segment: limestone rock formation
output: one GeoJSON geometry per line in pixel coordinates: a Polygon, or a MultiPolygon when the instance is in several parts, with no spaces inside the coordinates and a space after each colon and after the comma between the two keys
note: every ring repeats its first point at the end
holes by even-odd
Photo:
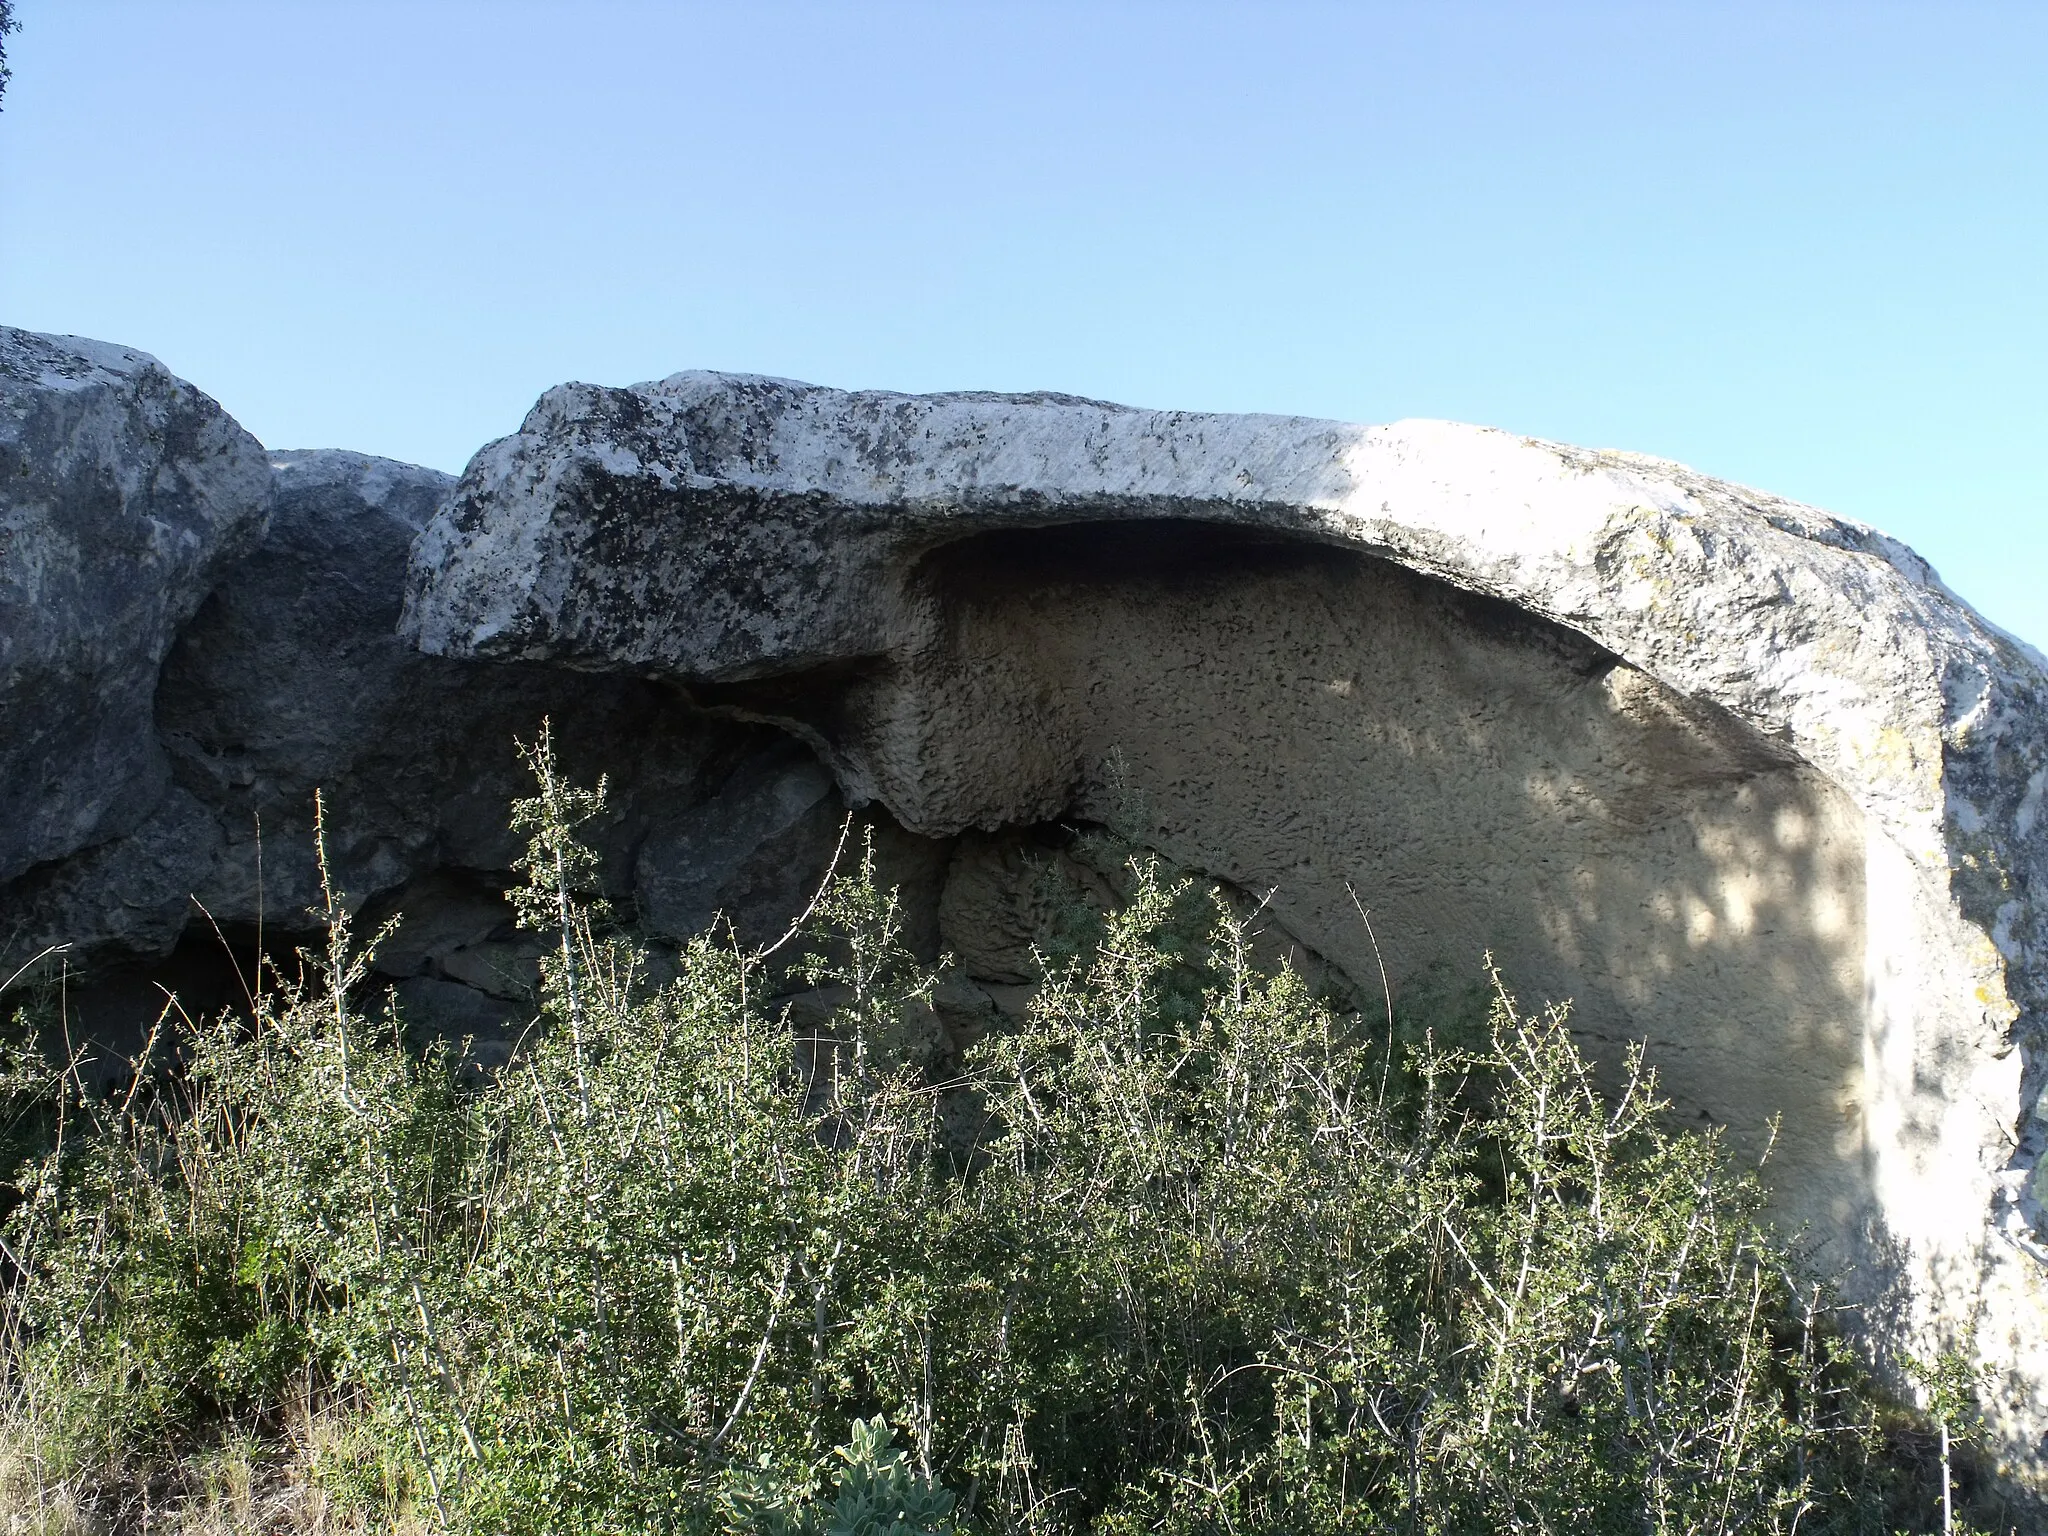
{"type": "Polygon", "coordinates": [[[508,803],[531,789],[514,747],[551,718],[567,765],[582,777],[613,774],[615,816],[597,837],[617,865],[644,835],[650,806],[695,798],[706,773],[713,781],[762,733],[702,719],[660,686],[627,677],[590,678],[525,664],[480,666],[421,656],[394,635],[408,548],[451,481],[438,473],[344,451],[275,454],[276,491],[271,536],[205,603],[166,661],[156,715],[180,782],[220,828],[209,864],[190,887],[217,921],[241,925],[257,920],[259,832],[263,902],[270,920],[292,927],[320,896],[312,849],[313,796],[321,790],[329,818],[329,851],[337,884],[357,901],[390,896],[445,870],[503,876],[521,846],[505,821],[508,803]]]}
{"type": "Polygon", "coordinates": [[[91,954],[164,955],[202,918],[240,936],[264,921],[283,934],[303,930],[320,894],[312,840],[315,790],[328,805],[330,857],[339,889],[379,915],[419,882],[419,901],[451,900],[450,879],[486,886],[507,927],[511,916],[498,895],[520,845],[505,821],[509,802],[528,788],[514,748],[552,715],[566,760],[578,774],[614,773],[617,815],[598,835],[617,864],[645,833],[649,805],[691,800],[774,733],[705,720],[655,685],[628,678],[583,678],[529,665],[480,667],[421,656],[393,634],[408,549],[450,477],[360,454],[322,452],[273,455],[256,506],[272,509],[264,543],[225,571],[161,659],[149,740],[170,766],[169,781],[129,833],[38,869],[9,887],[8,915],[24,941],[69,941],[91,954]]]}
{"type": "MultiPolygon", "coordinates": [[[[2048,1277],[2033,1176],[2048,1129],[2038,1117],[2048,1010],[2048,841],[2038,823],[2048,776],[2048,680],[2041,657],[1984,623],[1903,546],[1868,528],[1661,462],[1430,421],[1363,428],[1301,419],[1139,411],[1059,396],[849,394],[776,380],[693,373],[625,390],[568,385],[544,395],[518,434],[484,448],[415,545],[403,630],[427,652],[672,678],[702,704],[779,722],[819,751],[843,791],[933,839],[1066,817],[1123,818],[1170,855],[1263,894],[1290,933],[1357,979],[1376,962],[1351,894],[1369,906],[1397,986],[1439,962],[1470,970],[1490,951],[1525,994],[1574,999],[1578,1029],[1608,1061],[1642,1038],[1681,1107],[1759,1152],[1780,1123],[1772,1175],[1786,1220],[1806,1223],[1869,1304],[1879,1342],[1973,1341],[2000,1377],[1997,1411],[2015,1465],[2048,1469],[2048,1277]]],[[[981,966],[1015,986],[1014,943],[981,966]]]]}
{"type": "Polygon", "coordinates": [[[170,771],[150,725],[158,669],[173,639],[226,567],[261,538],[267,513],[269,472],[260,445],[205,396],[144,354],[108,344],[0,328],[0,700],[0,880],[128,833],[168,790],[170,771]]]}
{"type": "Polygon", "coordinates": [[[0,882],[0,978],[48,944],[67,944],[76,1015],[86,1030],[147,1022],[171,985],[195,1012],[233,1002],[239,985],[224,957],[305,939],[320,890],[312,843],[315,791],[324,797],[335,883],[367,922],[404,918],[378,963],[412,1020],[458,1036],[511,1033],[529,1016],[536,952],[504,898],[520,843],[507,824],[508,805],[531,788],[514,748],[550,718],[566,769],[584,782],[611,776],[611,814],[593,833],[619,897],[647,891],[651,933],[681,935],[724,913],[748,936],[788,923],[828,865],[847,807],[817,760],[776,728],[709,717],[654,680],[423,656],[395,635],[409,547],[454,480],[437,472],[342,451],[266,453],[209,401],[144,357],[94,343],[3,333],[0,420],[10,432],[0,508],[8,534],[0,602],[6,732],[0,735],[0,848],[16,851],[0,882]],[[807,789],[796,816],[734,814],[780,792],[769,764],[807,789]],[[716,838],[690,839],[709,815],[716,838]]]}
{"type": "MultiPolygon", "coordinates": [[[[532,1016],[535,947],[504,899],[518,847],[505,811],[528,787],[513,746],[549,718],[571,776],[611,776],[611,812],[593,831],[618,908],[659,944],[722,920],[747,943],[774,939],[803,907],[844,835],[873,848],[919,955],[957,958],[912,1043],[937,1062],[1026,1006],[1049,867],[1084,901],[1112,896],[1071,827],[1106,822],[1266,903],[1267,943],[1343,991],[1413,997],[1494,957],[1525,999],[1570,998],[1584,1043],[1609,1064],[1642,1039],[1681,1111],[1772,1157],[1779,1212],[1849,1271],[1880,1349],[1970,1342],[1997,1374],[1993,1408],[2010,1466],[2048,1488],[2048,1113],[2048,825],[2048,674],[2041,657],[1982,622],[1909,551],[1875,531],[1664,463],[1427,421],[1386,426],[1138,411],[1060,396],[846,394],[780,381],[694,373],[631,389],[557,388],[459,479],[347,452],[267,454],[212,403],[140,353],[0,330],[0,978],[46,943],[67,942],[82,1025],[150,1015],[168,986],[197,1011],[232,1001],[232,956],[307,936],[314,791],[324,796],[335,879],[366,923],[403,916],[379,970],[407,1019],[499,1050],[532,1016]]],[[[831,999],[786,999],[800,1038],[831,999]]]]}

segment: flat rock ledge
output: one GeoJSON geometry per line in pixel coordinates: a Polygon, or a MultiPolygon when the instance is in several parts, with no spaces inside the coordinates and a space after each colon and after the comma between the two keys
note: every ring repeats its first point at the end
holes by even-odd
{"type": "Polygon", "coordinates": [[[2010,1467],[2039,1485],[2048,1475],[2048,1256],[2034,1174],[2048,1131],[2035,1112],[2048,1059],[2048,836],[2039,824],[2048,772],[2048,674],[2041,656],[1980,619],[1909,549],[1872,529],[1662,462],[1427,420],[1385,426],[1130,409],[1066,396],[850,394],[765,378],[690,372],[626,390],[567,384],[543,396],[517,434],[484,448],[414,544],[400,632],[432,656],[546,663],[676,682],[709,710],[782,726],[813,746],[852,803],[875,802],[928,838],[1067,817],[1121,819],[1171,855],[1263,893],[1292,935],[1355,978],[1375,964],[1348,892],[1370,906],[1396,983],[1494,954],[1525,995],[1573,998],[1577,1029],[1603,1060],[1645,1038],[1679,1107],[1757,1151],[1781,1125],[1770,1171],[1786,1219],[1803,1223],[1870,1309],[1877,1349],[1970,1343],[1996,1373],[1994,1414],[2010,1467]]]}

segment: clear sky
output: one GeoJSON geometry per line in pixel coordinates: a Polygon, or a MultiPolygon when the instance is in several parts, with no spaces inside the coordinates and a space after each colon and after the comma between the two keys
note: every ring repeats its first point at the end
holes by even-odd
{"type": "Polygon", "coordinates": [[[849,387],[1056,389],[1152,406],[1295,412],[1370,422],[1433,415],[1671,457],[1883,526],[1914,544],[1992,619],[2048,647],[2048,2],[1345,4],[745,3],[18,0],[13,83],[0,114],[0,321],[139,345],[208,391],[272,447],[347,446],[455,470],[556,381],[630,382],[693,366],[765,372],[849,387]]]}

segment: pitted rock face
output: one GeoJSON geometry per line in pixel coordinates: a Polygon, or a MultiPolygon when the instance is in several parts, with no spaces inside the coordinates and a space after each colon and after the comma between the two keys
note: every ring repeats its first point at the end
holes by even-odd
{"type": "Polygon", "coordinates": [[[1441,962],[1469,969],[1490,949],[1527,993],[1574,998],[1584,1038],[1608,1059],[1643,1038],[1685,1113],[1720,1122],[1756,1150],[1783,1116],[1772,1172],[1784,1214],[1808,1222],[1915,1346],[1968,1330],[2007,1386],[1996,1408],[2013,1461],[2039,1477],[2048,1413],[2048,1289],[2030,1177],[2048,1130],[2033,1114],[2048,1007],[2048,841],[2035,824],[2048,775],[2048,681],[2041,658],[1980,620],[1906,548],[1870,529],[1660,462],[1430,421],[1364,428],[1303,419],[1148,412],[1057,396],[847,394],[783,381],[696,373],[624,390],[569,385],[545,395],[519,433],[482,451],[416,545],[402,627],[430,654],[547,660],[679,679],[702,701],[783,723],[822,752],[844,791],[932,837],[1070,815],[1133,820],[1164,851],[1272,897],[1289,930],[1360,980],[1374,963],[1349,895],[1368,903],[1397,980],[1441,962]]]}
{"type": "Polygon", "coordinates": [[[0,881],[128,833],[157,807],[170,789],[169,769],[152,730],[151,707],[159,668],[178,628],[191,616],[223,570],[261,540],[268,508],[269,472],[261,446],[210,399],[142,353],[93,341],[0,328],[0,808],[0,881]]]}
{"type": "MultiPolygon", "coordinates": [[[[610,776],[610,815],[589,829],[617,893],[687,891],[700,923],[723,911],[749,936],[800,910],[829,860],[846,807],[818,762],[776,728],[707,717],[662,683],[628,676],[595,677],[530,662],[477,662],[422,656],[395,635],[409,546],[453,482],[447,475],[358,453],[318,451],[271,454],[251,511],[271,513],[262,544],[222,570],[163,654],[123,654],[124,667],[149,672],[140,725],[147,750],[98,789],[149,797],[148,810],[118,834],[0,883],[0,978],[48,944],[67,944],[76,1016],[117,1040],[152,1018],[162,999],[152,983],[174,986],[196,1014],[237,1000],[222,948],[289,944],[306,935],[321,890],[312,834],[316,791],[326,803],[328,858],[337,889],[371,929],[394,914],[403,925],[377,961],[413,1025],[463,1035],[512,1037],[530,1016],[537,946],[518,930],[504,895],[521,842],[507,824],[510,802],[532,790],[515,748],[550,718],[565,770],[585,783],[610,776]],[[749,764],[794,753],[823,787],[814,814],[789,827],[722,823],[715,851],[670,843],[707,797],[750,800],[749,764]]],[[[44,700],[54,731],[71,704],[44,700]]]]}
{"type": "Polygon", "coordinates": [[[265,454],[205,397],[123,348],[0,331],[0,976],[45,940],[72,940],[107,1016],[153,1011],[159,982],[198,1002],[230,978],[198,951],[299,925],[313,896],[312,793],[328,798],[332,867],[366,922],[406,916],[381,965],[404,1010],[462,1034],[514,1033],[530,1015],[533,942],[510,922],[508,800],[527,791],[512,745],[549,716],[572,777],[612,777],[612,815],[595,829],[615,899],[658,941],[722,919],[747,943],[782,933],[847,833],[902,890],[912,946],[959,959],[928,1020],[940,1056],[1022,1008],[1036,982],[1037,868],[1050,858],[1084,899],[1106,899],[1062,824],[1105,821],[1267,903],[1275,950],[1377,999],[1381,958],[1399,990],[1475,974],[1489,952],[1526,997],[1571,997],[1584,1043],[1609,1064],[1642,1039],[1683,1112],[1758,1150],[1782,1117],[1770,1168],[1780,1209],[1849,1265],[1878,1332],[1922,1352],[1971,1336],[2000,1383],[1992,1410],[2013,1467],[2048,1489],[2048,1251],[2037,1229],[2045,1170],[2048,697],[2041,658],[1980,621],[1906,549],[1872,530],[1662,463],[1435,422],[1369,428],[1291,418],[1148,412],[1060,396],[846,394],[775,380],[692,373],[626,390],[569,385],[543,396],[519,434],[483,449],[461,480],[348,452],[265,454]]]}

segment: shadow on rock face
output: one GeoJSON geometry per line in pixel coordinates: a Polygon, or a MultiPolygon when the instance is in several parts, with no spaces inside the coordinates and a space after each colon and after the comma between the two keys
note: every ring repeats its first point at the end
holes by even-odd
{"type": "Polygon", "coordinates": [[[262,538],[271,490],[261,447],[211,400],[141,352],[75,338],[51,337],[0,327],[0,888],[34,868],[122,837],[142,822],[168,787],[169,774],[150,719],[159,669],[174,637],[215,581],[262,538]]]}
{"type": "MultiPolygon", "coordinates": [[[[1139,815],[1142,838],[1181,862],[1264,897],[1275,924],[1376,996],[1378,958],[1350,895],[1369,905],[1393,982],[1444,972],[1477,976],[1489,953],[1530,1001],[1571,998],[1576,1030],[1596,1058],[1615,1068],[1628,1041],[1643,1040],[1685,1115],[1727,1127],[1741,1150],[1759,1156],[1778,1126],[1774,1168],[1785,1215],[1841,1237],[1832,1258],[1846,1261],[1873,1205],[1864,1148],[1864,823],[1843,794],[1788,753],[1722,712],[1690,702],[1562,627],[1350,550],[1185,523],[1126,521],[977,535],[933,550],[904,577],[920,643],[875,668],[799,723],[910,824],[928,831],[1034,822],[1048,810],[1099,821],[1139,815]]],[[[941,927],[969,977],[997,989],[1031,983],[1027,936],[1038,923],[1017,842],[971,831],[960,836],[940,903],[941,927]]],[[[802,707],[811,695],[795,682],[722,687],[718,697],[802,707]]]]}
{"type": "Polygon", "coordinates": [[[335,879],[352,907],[408,919],[382,980],[456,1038],[509,1029],[530,1006],[533,946],[506,925],[511,801],[529,792],[513,746],[548,719],[570,778],[610,777],[610,810],[591,830],[614,904],[665,944],[720,918],[747,944],[768,941],[804,906],[846,826],[903,894],[913,948],[960,955],[959,986],[925,1043],[943,1053],[1031,995],[1029,828],[1098,821],[1269,904],[1275,928],[1371,996],[1383,957],[1397,991],[1495,959],[1528,1003],[1570,997],[1580,1038],[1610,1069],[1641,1039],[1683,1113],[1755,1153],[1773,1136],[1777,1199],[1922,1353],[1971,1327],[2002,1384],[1993,1435],[2048,1488],[2048,1217],[2040,1042],[2048,1025],[2048,848],[2034,823],[2048,766],[2048,672],[1943,589],[1922,560],[1876,531],[1663,463],[1438,422],[1367,428],[1289,418],[1150,412],[1057,396],[845,394],[782,381],[694,374],[624,390],[563,386],[460,480],[352,454],[274,454],[269,475],[219,409],[136,353],[7,331],[0,343],[0,507],[30,532],[0,552],[0,801],[25,808],[0,827],[0,965],[66,939],[108,1008],[136,1006],[157,978],[208,993],[197,946],[290,942],[316,899],[311,802],[324,793],[335,879]]]}

